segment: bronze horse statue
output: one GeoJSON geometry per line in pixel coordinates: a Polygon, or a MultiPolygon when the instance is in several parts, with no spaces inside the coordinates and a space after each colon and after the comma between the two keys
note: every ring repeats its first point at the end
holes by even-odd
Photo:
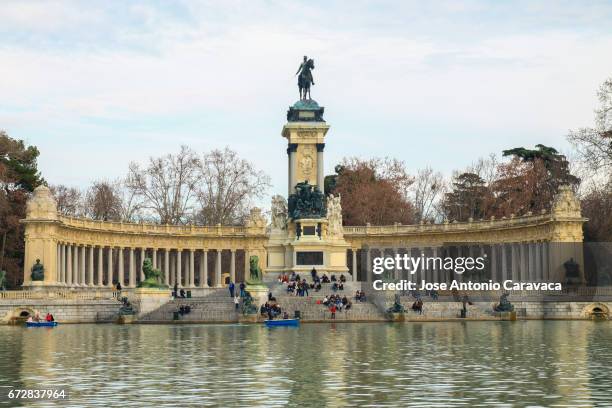
{"type": "Polygon", "coordinates": [[[298,84],[300,96],[301,100],[311,99],[310,92],[310,88],[311,84],[314,85],[313,77],[311,72],[314,68],[314,63],[313,59],[307,59],[307,57],[304,57],[304,62],[300,66],[296,74],[296,76],[299,72],[298,80],[298,84]]]}

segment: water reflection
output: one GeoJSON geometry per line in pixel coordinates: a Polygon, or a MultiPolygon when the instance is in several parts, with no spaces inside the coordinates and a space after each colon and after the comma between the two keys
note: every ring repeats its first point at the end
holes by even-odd
{"type": "MultiPolygon", "coordinates": [[[[343,406],[348,405],[408,406],[585,405],[610,405],[612,354],[608,352],[612,339],[612,324],[575,321],[530,321],[520,322],[411,323],[407,324],[309,324],[297,329],[233,325],[65,325],[52,329],[30,329],[0,326],[0,384],[18,388],[57,387],[68,386],[71,399],[67,406],[123,405],[140,406],[153,403],[168,406],[192,404],[203,405],[296,406],[311,405],[343,406]]],[[[55,406],[47,403],[28,404],[28,406],[55,406]]]]}

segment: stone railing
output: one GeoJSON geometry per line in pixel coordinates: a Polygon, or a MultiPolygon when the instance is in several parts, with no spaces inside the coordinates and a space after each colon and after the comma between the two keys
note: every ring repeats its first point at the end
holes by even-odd
{"type": "Polygon", "coordinates": [[[551,214],[542,214],[540,215],[530,215],[508,218],[481,220],[466,222],[448,222],[437,224],[424,223],[407,225],[399,224],[380,226],[348,226],[344,227],[344,234],[348,237],[352,236],[367,235],[417,234],[424,233],[457,232],[480,230],[492,230],[524,226],[529,226],[543,224],[554,220],[551,214]]]}
{"type": "Polygon", "coordinates": [[[99,290],[76,291],[70,290],[38,291],[30,290],[14,290],[9,291],[0,291],[0,300],[18,300],[33,299],[82,300],[119,299],[119,292],[108,290],[105,291],[99,290]]]}
{"type": "Polygon", "coordinates": [[[182,225],[157,224],[147,223],[130,223],[107,221],[99,221],[82,218],[77,218],[65,216],[59,216],[59,221],[66,227],[92,231],[114,232],[118,233],[137,234],[184,235],[225,236],[244,236],[248,233],[265,233],[265,228],[250,228],[242,226],[224,226],[220,225],[208,226],[182,225]]]}

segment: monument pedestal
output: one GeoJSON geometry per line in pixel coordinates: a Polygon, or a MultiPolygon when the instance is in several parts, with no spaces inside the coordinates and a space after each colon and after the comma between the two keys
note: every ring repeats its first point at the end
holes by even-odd
{"type": "Polygon", "coordinates": [[[133,305],[136,311],[136,317],[140,317],[153,311],[159,308],[171,300],[171,291],[166,288],[136,288],[134,291],[130,301],[133,305]]]}

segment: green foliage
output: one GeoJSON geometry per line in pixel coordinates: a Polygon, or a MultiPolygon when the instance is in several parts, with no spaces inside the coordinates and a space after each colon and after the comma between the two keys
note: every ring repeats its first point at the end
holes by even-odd
{"type": "Polygon", "coordinates": [[[556,149],[538,143],[533,150],[520,147],[502,151],[504,157],[511,156],[517,157],[524,162],[529,162],[533,163],[537,160],[541,160],[548,173],[549,181],[554,187],[555,191],[562,185],[570,185],[575,186],[581,181],[569,172],[569,163],[565,156],[560,154],[556,149]]]}

